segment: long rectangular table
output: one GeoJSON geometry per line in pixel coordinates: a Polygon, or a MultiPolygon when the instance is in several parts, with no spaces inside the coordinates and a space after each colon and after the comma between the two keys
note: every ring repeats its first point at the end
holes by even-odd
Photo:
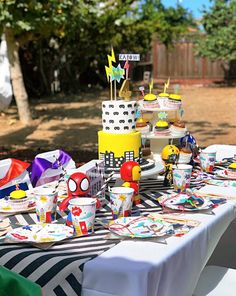
{"type": "Polygon", "coordinates": [[[201,224],[182,237],[173,237],[167,238],[167,245],[150,242],[130,241],[124,241],[92,260],[86,263],[84,267],[83,278],[83,296],[106,296],[110,295],[129,296],[151,296],[155,295],[162,296],[191,296],[203,268],[207,262],[216,246],[220,238],[230,224],[236,217],[236,204],[232,203],[222,205],[214,210],[215,215],[201,214],[188,214],[184,216],[187,218],[194,218],[201,221],[201,224]]]}
{"type": "MultiPolygon", "coordinates": [[[[230,223],[236,216],[235,204],[231,202],[220,206],[214,210],[215,215],[205,214],[187,214],[186,217],[195,218],[203,222],[183,237],[169,237],[166,244],[148,241],[137,241],[127,240],[123,241],[107,239],[108,231],[102,228],[99,224],[95,225],[95,233],[91,236],[76,238],[56,244],[47,250],[38,249],[28,244],[12,244],[0,243],[0,264],[26,277],[39,284],[43,289],[45,295],[59,296],[64,295],[103,296],[107,295],[132,296],[158,295],[163,296],[190,296],[193,290],[201,271],[214,249],[221,236],[227,228],[230,223]]],[[[163,187],[163,181],[154,180],[142,180],[140,187],[142,203],[134,208],[134,213],[147,214],[161,210],[160,205],[155,198],[167,192],[172,192],[171,188],[163,187]]],[[[19,224],[31,224],[36,222],[35,212],[8,217],[15,227],[19,224]]],[[[103,201],[102,208],[95,213],[98,218],[112,218],[108,198],[103,201]]],[[[58,213],[58,218],[61,219],[66,213],[58,213]]]]}
{"type": "MultiPolygon", "coordinates": [[[[27,244],[7,244],[0,240],[0,264],[22,275],[39,284],[43,289],[45,295],[55,296],[68,295],[72,296],[81,294],[81,288],[84,263],[94,258],[119,243],[119,240],[111,240],[106,238],[108,231],[102,228],[100,224],[95,224],[95,234],[85,237],[75,238],[53,245],[50,249],[46,250],[39,249],[27,244]]],[[[144,180],[141,184],[141,194],[142,204],[135,207],[134,212],[139,212],[143,214],[153,212],[160,210],[160,206],[155,197],[162,194],[157,192],[167,192],[171,190],[162,186],[162,182],[155,180],[144,180]]],[[[32,224],[36,223],[36,213],[24,213],[26,214],[13,215],[8,218],[15,227],[26,224],[32,224]]],[[[109,205],[108,196],[107,199],[103,200],[101,209],[96,211],[96,217],[103,219],[111,219],[111,211],[109,205]]],[[[58,212],[58,219],[61,219],[67,214],[58,212]]]]}

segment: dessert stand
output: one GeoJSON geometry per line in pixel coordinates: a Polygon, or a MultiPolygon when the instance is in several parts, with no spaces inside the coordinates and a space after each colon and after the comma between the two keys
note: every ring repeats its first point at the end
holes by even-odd
{"type": "MultiPolygon", "coordinates": [[[[163,148],[167,145],[172,143],[174,139],[179,139],[183,137],[186,133],[182,135],[172,135],[171,133],[168,135],[155,135],[153,131],[152,131],[148,133],[143,133],[142,136],[143,139],[149,139],[150,141],[150,149],[152,153],[152,157],[155,161],[159,162],[161,159],[160,155],[163,148]]],[[[150,119],[151,125],[152,123],[153,127],[158,119],[158,113],[161,112],[167,112],[168,114],[169,115],[171,111],[173,113],[171,118],[174,118],[175,120],[179,119],[178,112],[179,114],[180,108],[176,109],[164,107],[162,108],[149,108],[143,107],[143,106],[142,102],[139,103],[140,109],[143,113],[148,112],[148,113],[152,112],[152,116],[150,119]]]]}

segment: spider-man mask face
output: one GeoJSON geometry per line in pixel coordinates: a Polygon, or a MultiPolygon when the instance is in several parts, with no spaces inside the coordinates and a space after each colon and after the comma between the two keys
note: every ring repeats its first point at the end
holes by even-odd
{"type": "Polygon", "coordinates": [[[90,189],[90,181],[88,177],[84,173],[78,172],[79,173],[75,173],[70,176],[67,182],[68,191],[68,195],[69,197],[71,196],[75,197],[76,196],[86,196],[90,189]]]}

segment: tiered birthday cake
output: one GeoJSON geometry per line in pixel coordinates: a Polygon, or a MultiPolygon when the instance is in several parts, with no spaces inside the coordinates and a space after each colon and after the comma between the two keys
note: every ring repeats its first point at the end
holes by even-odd
{"type": "Polygon", "coordinates": [[[136,126],[135,125],[136,118],[135,117],[137,105],[136,101],[112,100],[107,101],[102,101],[102,120],[103,130],[98,132],[98,143],[99,159],[104,160],[105,164],[106,171],[118,171],[122,163],[127,161],[132,160],[142,163],[141,142],[141,133],[135,130],[136,126]]]}

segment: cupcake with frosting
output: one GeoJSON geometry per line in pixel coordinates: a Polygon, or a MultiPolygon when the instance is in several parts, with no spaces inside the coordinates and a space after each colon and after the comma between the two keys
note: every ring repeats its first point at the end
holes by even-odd
{"type": "Polygon", "coordinates": [[[180,95],[178,94],[170,94],[166,103],[166,104],[168,108],[176,110],[180,109],[180,108],[182,104],[182,99],[180,95]]]}
{"type": "Polygon", "coordinates": [[[10,194],[8,202],[10,207],[14,210],[23,210],[27,208],[29,204],[29,197],[27,197],[26,192],[24,190],[19,189],[12,191],[10,194]]]}
{"type": "Polygon", "coordinates": [[[192,156],[192,152],[190,148],[186,147],[182,147],[179,152],[179,154],[178,163],[185,164],[187,164],[191,162],[192,156]]]}
{"type": "Polygon", "coordinates": [[[146,108],[158,108],[160,107],[158,102],[157,97],[155,94],[149,93],[145,95],[143,99],[143,107],[146,108]]]}
{"type": "Polygon", "coordinates": [[[167,121],[163,120],[158,120],[155,125],[153,130],[155,135],[160,136],[166,136],[170,134],[169,125],[167,121]]]}
{"type": "Polygon", "coordinates": [[[148,121],[148,120],[145,119],[141,117],[142,118],[139,118],[136,122],[136,131],[138,131],[142,133],[148,133],[150,130],[150,125],[148,121]]]}
{"type": "Polygon", "coordinates": [[[185,124],[185,122],[180,120],[175,121],[172,125],[171,124],[170,131],[173,136],[181,137],[184,137],[187,131],[185,124]]]}
{"type": "Polygon", "coordinates": [[[169,94],[165,92],[161,93],[160,92],[158,96],[158,100],[160,107],[160,108],[164,108],[167,107],[168,102],[169,94]]]}

